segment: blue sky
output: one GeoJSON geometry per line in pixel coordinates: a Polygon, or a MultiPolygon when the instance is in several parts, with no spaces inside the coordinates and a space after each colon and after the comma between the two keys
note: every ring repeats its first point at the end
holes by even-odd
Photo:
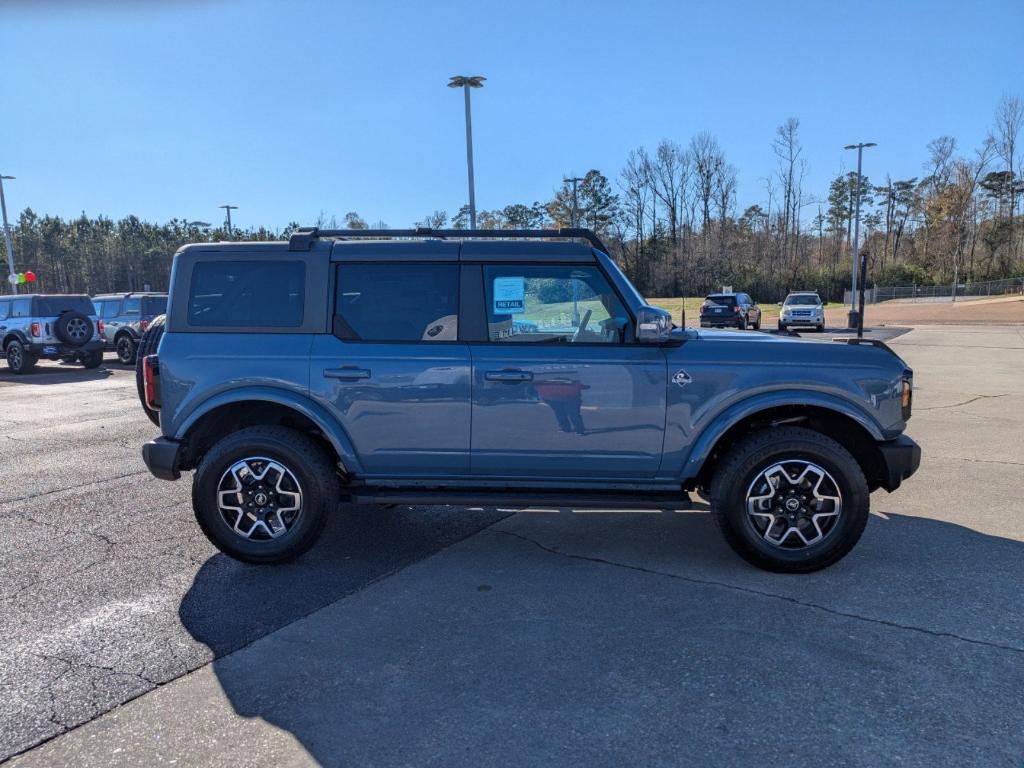
{"type": "Polygon", "coordinates": [[[862,139],[880,143],[866,158],[865,173],[874,179],[919,175],[929,139],[952,134],[966,151],[982,142],[1002,93],[1024,94],[1024,2],[993,2],[531,2],[335,2],[6,0],[0,8],[0,74],[8,110],[0,108],[0,171],[19,177],[7,186],[9,209],[63,215],[137,215],[156,222],[179,217],[220,222],[222,203],[237,204],[236,225],[277,227],[356,209],[367,219],[405,227],[437,208],[453,213],[467,199],[462,94],[444,87],[450,74],[484,74],[487,86],[473,94],[478,209],[549,198],[563,175],[596,167],[614,180],[630,149],[668,137],[683,143],[701,129],[714,133],[739,173],[738,207],[765,200],[763,179],[774,171],[771,143],[776,126],[791,115],[798,117],[809,171],[805,189],[824,197],[829,179],[854,158],[840,147],[862,139]]]}

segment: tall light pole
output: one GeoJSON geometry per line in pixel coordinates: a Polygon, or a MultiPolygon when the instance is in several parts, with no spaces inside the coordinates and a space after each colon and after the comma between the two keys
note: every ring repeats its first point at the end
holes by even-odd
{"type": "Polygon", "coordinates": [[[228,234],[230,239],[233,239],[233,235],[231,219],[231,210],[237,210],[239,206],[229,205],[222,205],[217,207],[219,207],[226,210],[226,218],[227,228],[228,234]]]}
{"type": "Polygon", "coordinates": [[[573,228],[577,227],[578,215],[578,196],[577,194],[578,184],[586,179],[580,177],[573,177],[569,178],[563,178],[563,183],[572,183],[572,208],[570,226],[573,228]]]}
{"type": "Polygon", "coordinates": [[[452,76],[448,84],[449,88],[463,88],[464,92],[466,134],[470,219],[470,229],[476,229],[476,214],[473,161],[470,88],[483,88],[483,81],[487,79],[482,76],[452,76]]]}
{"type": "MultiPolygon", "coordinates": [[[[6,203],[3,190],[3,180],[14,180],[16,177],[5,175],[0,175],[0,209],[2,209],[2,216],[7,259],[9,270],[9,275],[15,274],[14,266],[12,242],[7,216],[6,203]]],[[[11,288],[13,293],[17,293],[17,283],[11,283],[11,288]]]]}
{"type": "Polygon", "coordinates": [[[848,316],[848,329],[857,327],[857,295],[859,248],[859,217],[861,193],[863,183],[862,176],[862,153],[864,148],[878,146],[872,142],[845,145],[844,150],[856,149],[858,153],[857,170],[857,181],[855,211],[855,218],[854,239],[852,259],[852,279],[851,306],[848,316]]]}

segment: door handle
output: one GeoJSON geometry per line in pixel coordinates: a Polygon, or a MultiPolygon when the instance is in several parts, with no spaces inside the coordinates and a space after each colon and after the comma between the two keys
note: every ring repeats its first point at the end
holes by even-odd
{"type": "Polygon", "coordinates": [[[530,371],[512,370],[499,370],[497,371],[487,371],[484,375],[485,380],[490,381],[508,383],[519,383],[533,381],[533,375],[530,371]]]}
{"type": "Polygon", "coordinates": [[[324,377],[348,381],[352,381],[370,378],[371,372],[369,369],[359,368],[352,366],[344,366],[339,368],[324,369],[323,373],[324,377]]]}

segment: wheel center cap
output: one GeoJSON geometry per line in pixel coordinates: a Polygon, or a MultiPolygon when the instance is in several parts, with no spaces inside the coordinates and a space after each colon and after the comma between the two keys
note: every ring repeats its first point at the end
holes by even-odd
{"type": "Polygon", "coordinates": [[[269,499],[268,495],[264,491],[259,491],[254,495],[253,499],[256,504],[260,506],[264,506],[268,503],[269,499]]]}
{"type": "Polygon", "coordinates": [[[800,500],[796,498],[790,498],[786,500],[785,505],[786,510],[790,512],[796,512],[800,507],[800,500]]]}

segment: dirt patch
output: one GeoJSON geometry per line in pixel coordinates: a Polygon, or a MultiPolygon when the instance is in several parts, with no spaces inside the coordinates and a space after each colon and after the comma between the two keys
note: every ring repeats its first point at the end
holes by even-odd
{"type": "MultiPolygon", "coordinates": [[[[1010,324],[1024,324],[1024,297],[970,300],[939,303],[935,302],[905,303],[885,302],[865,307],[865,326],[936,324],[963,325],[980,324],[987,325],[1010,324]]],[[[829,309],[826,314],[826,321],[829,326],[845,325],[847,309],[829,309]]]]}

